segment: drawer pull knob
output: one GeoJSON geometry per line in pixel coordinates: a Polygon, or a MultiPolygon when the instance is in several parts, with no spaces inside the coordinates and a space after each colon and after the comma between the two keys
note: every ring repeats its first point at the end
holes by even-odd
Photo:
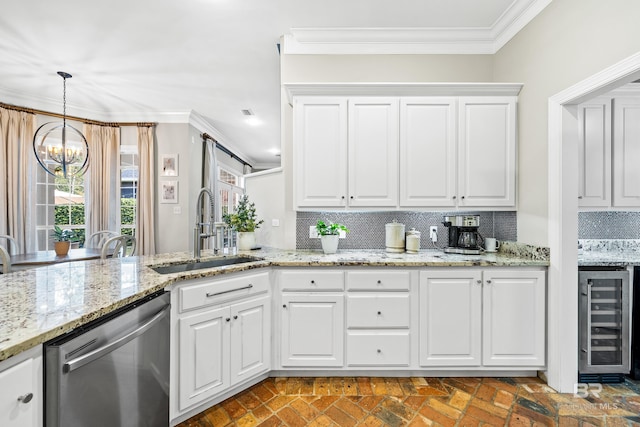
{"type": "Polygon", "coordinates": [[[315,280],[311,280],[311,284],[315,284],[315,280]]]}
{"type": "Polygon", "coordinates": [[[27,393],[27,394],[20,396],[16,399],[20,402],[25,404],[30,402],[31,401],[33,397],[33,393],[27,393]]]}
{"type": "Polygon", "coordinates": [[[381,315],[381,311],[379,311],[378,310],[377,315],[381,315]]]}
{"type": "Polygon", "coordinates": [[[486,280],[487,285],[488,284],[491,284],[493,282],[490,280],[486,280]]]}
{"type": "Polygon", "coordinates": [[[377,353],[380,354],[382,352],[381,349],[377,349],[377,353]]]}
{"type": "Polygon", "coordinates": [[[237,320],[238,318],[237,314],[236,316],[235,314],[233,317],[234,320],[237,320]]]}
{"type": "Polygon", "coordinates": [[[231,319],[230,318],[226,318],[226,322],[230,322],[231,319]]]}
{"type": "Polygon", "coordinates": [[[382,283],[381,280],[377,280],[377,283],[380,284],[382,283]]]}
{"type": "Polygon", "coordinates": [[[208,298],[212,297],[229,293],[238,291],[243,290],[251,289],[253,286],[254,285],[250,284],[247,286],[235,289],[213,293],[206,293],[206,297],[208,298]]]}
{"type": "Polygon", "coordinates": [[[287,307],[286,303],[285,305],[284,303],[282,307],[286,309],[287,307]]]}
{"type": "Polygon", "coordinates": [[[477,284],[481,284],[483,282],[481,280],[477,280],[476,282],[477,284]]]}

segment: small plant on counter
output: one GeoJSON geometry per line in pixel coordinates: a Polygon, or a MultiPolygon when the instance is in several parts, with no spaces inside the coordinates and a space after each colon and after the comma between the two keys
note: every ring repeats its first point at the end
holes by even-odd
{"type": "Polygon", "coordinates": [[[317,233],[321,236],[332,235],[339,235],[340,231],[349,232],[346,226],[338,223],[333,223],[329,222],[327,225],[323,220],[318,220],[316,226],[317,233]]]}
{"type": "Polygon", "coordinates": [[[54,242],[64,242],[69,241],[69,242],[74,240],[75,234],[71,229],[61,229],[59,226],[55,225],[51,233],[54,242]]]}
{"type": "Polygon", "coordinates": [[[316,231],[320,237],[323,250],[325,254],[331,254],[336,253],[339,241],[339,236],[341,231],[348,232],[350,231],[342,224],[329,222],[328,224],[321,220],[318,220],[316,226],[316,231]]]}
{"type": "Polygon", "coordinates": [[[240,200],[235,212],[230,214],[223,215],[224,222],[239,232],[253,232],[263,224],[264,220],[258,220],[254,203],[250,203],[247,195],[243,195],[240,200]]]}

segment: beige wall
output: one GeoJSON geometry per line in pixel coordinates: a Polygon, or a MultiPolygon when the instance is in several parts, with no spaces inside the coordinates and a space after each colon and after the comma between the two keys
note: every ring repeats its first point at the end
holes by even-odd
{"type": "Polygon", "coordinates": [[[547,206],[547,164],[547,108],[548,98],[607,67],[635,53],[640,51],[640,26],[637,21],[640,16],[640,0],[555,0],[539,15],[494,56],[494,81],[525,83],[519,98],[519,187],[518,240],[526,243],[548,245],[547,206]]]}
{"type": "MultiPolygon", "coordinates": [[[[195,206],[193,215],[190,215],[191,201],[196,197],[192,194],[200,188],[200,169],[199,164],[201,145],[193,142],[191,133],[192,127],[188,124],[166,124],[160,123],[156,128],[156,181],[156,222],[155,226],[156,234],[156,252],[161,253],[190,250],[191,227],[189,219],[195,216],[195,206]],[[162,154],[177,154],[179,158],[178,177],[162,177],[160,173],[161,169],[160,161],[162,154]],[[160,186],[163,181],[178,181],[178,204],[166,204],[160,203],[160,186]],[[179,208],[181,213],[174,213],[174,208],[179,208]]],[[[201,141],[198,136],[197,141],[201,141]]]]}
{"type": "Polygon", "coordinates": [[[281,79],[282,83],[305,82],[457,82],[484,82],[491,81],[493,74],[492,55],[282,55],[281,64],[281,79]]]}

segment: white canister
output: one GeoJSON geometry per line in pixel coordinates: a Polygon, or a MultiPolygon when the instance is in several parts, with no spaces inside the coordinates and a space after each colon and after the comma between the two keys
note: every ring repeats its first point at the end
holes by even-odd
{"type": "Polygon", "coordinates": [[[406,248],[407,253],[418,253],[420,249],[420,245],[421,233],[414,228],[412,228],[406,232],[406,238],[405,236],[406,244],[405,242],[406,248]]]}
{"type": "Polygon", "coordinates": [[[395,219],[392,223],[388,223],[385,225],[386,237],[386,251],[389,252],[400,253],[404,252],[405,248],[405,225],[397,222],[395,219]]]}

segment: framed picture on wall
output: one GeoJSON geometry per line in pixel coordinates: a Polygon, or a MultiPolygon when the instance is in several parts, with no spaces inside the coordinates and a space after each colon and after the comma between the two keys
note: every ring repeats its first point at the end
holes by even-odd
{"type": "Polygon", "coordinates": [[[161,181],[160,198],[160,203],[178,203],[178,181],[161,181]]]}
{"type": "Polygon", "coordinates": [[[165,154],[161,156],[161,176],[178,176],[178,154],[165,154]]]}

